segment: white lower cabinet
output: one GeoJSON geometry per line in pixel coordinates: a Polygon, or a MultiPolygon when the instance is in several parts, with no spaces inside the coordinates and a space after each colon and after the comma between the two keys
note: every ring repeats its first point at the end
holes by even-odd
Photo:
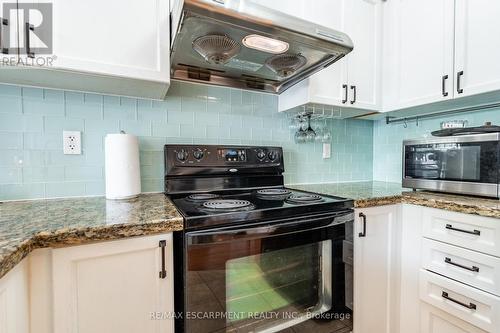
{"type": "Polygon", "coordinates": [[[400,333],[448,333],[483,332],[496,333],[500,332],[500,323],[499,266],[497,229],[500,221],[490,218],[410,205],[403,205],[401,224],[402,229],[401,268],[400,333]]]}
{"type": "Polygon", "coordinates": [[[30,314],[29,304],[28,267],[27,260],[25,259],[3,277],[0,280],[0,333],[30,333],[29,312],[30,314]]]}
{"type": "Polygon", "coordinates": [[[99,332],[114,333],[165,333],[174,332],[173,320],[165,316],[173,312],[173,275],[172,234],[159,235],[121,240],[57,249],[53,250],[52,262],[53,268],[53,333],[95,333],[99,332]],[[165,264],[166,274],[164,278],[160,277],[162,269],[162,251],[165,251],[165,264]],[[165,243],[164,249],[159,245],[165,243]]]}
{"type": "Polygon", "coordinates": [[[399,301],[399,260],[400,222],[400,205],[392,205],[362,209],[357,209],[355,213],[356,217],[354,231],[354,305],[353,313],[355,333],[370,333],[374,332],[381,333],[397,332],[397,328],[399,301]]]}
{"type": "MultiPolygon", "coordinates": [[[[421,325],[421,332],[432,333],[485,333],[487,332],[466,322],[424,302],[419,303],[421,311],[420,321],[421,325]]],[[[408,331],[400,331],[404,333],[408,331]]]]}

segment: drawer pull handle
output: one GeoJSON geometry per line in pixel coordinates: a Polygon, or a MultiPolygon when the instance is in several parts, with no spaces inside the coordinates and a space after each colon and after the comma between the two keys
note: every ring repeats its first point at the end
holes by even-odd
{"type": "Polygon", "coordinates": [[[464,307],[472,310],[476,310],[477,307],[476,304],[471,303],[467,304],[457,300],[450,297],[448,293],[444,291],[442,291],[442,297],[448,300],[464,307]]]}
{"type": "Polygon", "coordinates": [[[362,213],[359,213],[359,216],[362,220],[363,224],[363,228],[362,232],[359,232],[358,236],[361,237],[366,237],[366,215],[362,213]]]}
{"type": "Polygon", "coordinates": [[[159,278],[161,279],[165,279],[167,275],[166,268],[166,260],[165,255],[166,241],[164,240],[160,240],[159,245],[159,246],[161,249],[161,270],[159,273],[159,278]]]}
{"type": "Polygon", "coordinates": [[[470,267],[465,266],[457,263],[453,262],[451,258],[447,257],[445,257],[445,263],[447,263],[454,266],[471,271],[475,272],[479,272],[479,267],[474,266],[470,267]]]}
{"type": "Polygon", "coordinates": [[[460,232],[471,234],[479,236],[482,233],[478,230],[474,230],[472,231],[456,228],[455,228],[450,224],[446,224],[446,229],[447,229],[460,232]]]}

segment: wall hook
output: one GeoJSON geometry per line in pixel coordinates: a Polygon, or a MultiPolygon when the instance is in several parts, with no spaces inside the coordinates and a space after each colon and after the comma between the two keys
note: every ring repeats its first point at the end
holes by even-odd
{"type": "Polygon", "coordinates": [[[416,125],[418,128],[419,124],[419,119],[417,115],[416,120],[416,125]]]}
{"type": "Polygon", "coordinates": [[[403,123],[404,128],[407,128],[408,127],[407,120],[408,119],[404,118],[404,125],[403,123]]]}

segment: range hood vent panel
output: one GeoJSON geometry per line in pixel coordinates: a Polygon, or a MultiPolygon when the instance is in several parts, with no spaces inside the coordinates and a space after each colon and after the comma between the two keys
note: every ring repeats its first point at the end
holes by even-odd
{"type": "Polygon", "coordinates": [[[276,93],[280,93],[323,68],[330,65],[352,50],[352,43],[347,35],[314,24],[258,5],[246,0],[227,0],[224,5],[224,0],[184,0],[177,13],[177,22],[173,11],[175,33],[172,37],[171,75],[173,79],[276,93]],[[243,39],[251,34],[284,42],[290,45],[284,54],[274,54],[247,47],[242,44],[243,39]],[[205,75],[199,76],[193,74],[193,68],[205,75]]]}

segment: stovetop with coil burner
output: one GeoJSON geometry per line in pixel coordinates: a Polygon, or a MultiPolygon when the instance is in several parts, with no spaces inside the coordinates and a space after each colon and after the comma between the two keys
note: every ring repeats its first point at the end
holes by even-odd
{"type": "Polygon", "coordinates": [[[288,189],[284,187],[272,188],[249,190],[237,190],[203,193],[184,194],[171,196],[174,204],[185,219],[185,228],[188,229],[209,227],[246,222],[252,222],[325,213],[352,208],[352,200],[332,196],[328,196],[288,189]]]}
{"type": "Polygon", "coordinates": [[[281,147],[266,147],[198,145],[165,145],[165,191],[184,218],[186,231],[207,228],[219,228],[231,225],[301,217],[306,218],[313,215],[334,213],[341,210],[352,209],[353,200],[288,189],[284,185],[283,174],[284,170],[283,153],[281,147]]]}

